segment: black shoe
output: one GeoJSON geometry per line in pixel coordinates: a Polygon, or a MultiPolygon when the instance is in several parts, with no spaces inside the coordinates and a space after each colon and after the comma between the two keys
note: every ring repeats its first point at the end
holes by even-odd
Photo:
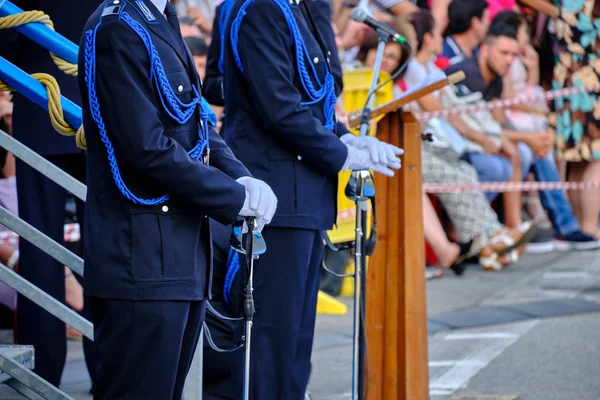
{"type": "Polygon", "coordinates": [[[460,251],[459,255],[450,268],[457,276],[461,276],[464,272],[466,268],[466,261],[473,259],[477,254],[482,246],[483,241],[479,236],[467,242],[463,243],[456,243],[459,245],[460,251]]]}
{"type": "Polygon", "coordinates": [[[466,269],[466,264],[462,263],[458,264],[454,264],[449,268],[456,274],[454,275],[460,276],[463,274],[466,269]]]}

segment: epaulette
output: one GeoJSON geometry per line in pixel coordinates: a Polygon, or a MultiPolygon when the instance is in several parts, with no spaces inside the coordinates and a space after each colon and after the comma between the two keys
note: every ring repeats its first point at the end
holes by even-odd
{"type": "Polygon", "coordinates": [[[117,16],[121,13],[125,6],[125,2],[122,0],[114,0],[105,5],[104,9],[101,15],[101,19],[102,18],[109,16],[117,16]]]}

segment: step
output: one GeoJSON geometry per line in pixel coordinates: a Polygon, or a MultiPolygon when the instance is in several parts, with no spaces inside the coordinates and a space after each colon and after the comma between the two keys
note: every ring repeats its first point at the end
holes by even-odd
{"type": "MultiPolygon", "coordinates": [[[[0,354],[6,357],[9,357],[24,367],[30,370],[34,369],[34,347],[27,345],[0,345],[0,354]]],[[[5,372],[0,369],[0,383],[3,383],[12,377],[5,372]]]]}
{"type": "MultiPolygon", "coordinates": [[[[34,366],[34,351],[33,346],[9,345],[0,345],[0,353],[11,358],[24,367],[31,370],[34,366]]],[[[15,400],[28,399],[26,397],[16,391],[8,385],[3,383],[12,378],[12,377],[3,371],[0,370],[0,399],[15,400]]],[[[12,331],[10,331],[11,337],[12,339],[12,331]]]]}
{"type": "Polygon", "coordinates": [[[30,399],[63,400],[72,398],[31,371],[34,367],[34,350],[33,346],[12,345],[0,345],[0,382],[3,383],[0,388],[9,392],[7,386],[15,390],[5,397],[3,392],[0,392],[0,398],[20,399],[16,393],[17,392],[30,399]]]}

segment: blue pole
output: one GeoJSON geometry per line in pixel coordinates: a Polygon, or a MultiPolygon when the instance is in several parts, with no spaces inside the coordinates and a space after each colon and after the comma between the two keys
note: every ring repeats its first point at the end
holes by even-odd
{"type": "MultiPolygon", "coordinates": [[[[74,64],[78,64],[78,47],[63,36],[53,31],[42,23],[37,22],[19,26],[14,28],[20,33],[67,61],[74,64]]],[[[7,0],[4,1],[0,0],[0,17],[8,16],[24,12],[19,8],[7,0]]]]}
{"type": "MultiPolygon", "coordinates": [[[[15,66],[2,57],[0,57],[0,80],[4,82],[19,92],[30,100],[47,110],[48,108],[48,99],[46,87],[21,69],[15,66]]],[[[82,123],[82,112],[80,107],[63,96],[61,96],[61,103],[66,121],[75,129],[78,129],[82,123]]]]}

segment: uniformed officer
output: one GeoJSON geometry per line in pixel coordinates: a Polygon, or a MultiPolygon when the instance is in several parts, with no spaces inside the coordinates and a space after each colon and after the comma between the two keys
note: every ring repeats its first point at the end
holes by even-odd
{"type": "MultiPolygon", "coordinates": [[[[310,360],[313,340],[320,264],[323,252],[323,231],[331,229],[336,219],[337,176],[341,170],[370,168],[388,175],[400,167],[400,149],[380,142],[372,137],[357,138],[335,119],[335,82],[330,61],[332,55],[305,1],[271,0],[242,0],[234,3],[226,30],[224,60],[224,95],[227,118],[225,138],[236,155],[256,177],[268,182],[278,197],[278,210],[271,224],[263,233],[269,251],[258,260],[254,278],[256,312],[253,329],[250,397],[255,400],[285,399],[299,400],[304,398],[310,372],[310,360]]],[[[238,354],[234,371],[235,395],[242,396],[242,354],[238,354]]]]}
{"type": "MultiPolygon", "coordinates": [[[[226,25],[234,0],[225,0],[216,7],[211,43],[209,47],[206,74],[203,83],[203,96],[211,105],[224,106],[223,79],[223,48],[222,44],[226,34],[226,25]]],[[[233,354],[225,352],[215,352],[205,340],[204,345],[203,398],[214,399],[233,399],[232,376],[229,366],[233,354]]],[[[232,275],[240,269],[232,266],[231,260],[219,260],[215,257],[213,296],[211,303],[220,313],[228,317],[241,316],[240,305],[233,307],[233,303],[242,303],[240,287],[241,274],[232,275]],[[218,278],[223,277],[229,276],[229,285],[225,288],[217,282],[218,278]]],[[[335,35],[331,27],[332,10],[330,4],[325,1],[312,1],[307,3],[319,31],[322,35],[327,47],[336,53],[335,35]]],[[[234,335],[234,321],[224,320],[208,313],[206,320],[207,325],[211,332],[214,341],[222,348],[230,347],[236,343],[238,337],[234,335]]],[[[342,71],[339,58],[334,55],[331,59],[332,74],[335,80],[337,96],[342,90],[342,71]]],[[[228,245],[228,239],[215,234],[213,244],[216,250],[228,245]]],[[[236,258],[236,262],[244,263],[244,258],[239,258],[236,254],[230,255],[236,258]]],[[[222,129],[221,134],[225,133],[227,129],[222,129]]]]}
{"type": "MultiPolygon", "coordinates": [[[[60,135],[51,126],[47,112],[21,94],[14,93],[13,135],[16,139],[83,183],[86,178],[86,162],[84,152],[77,147],[73,138],[60,135]]],[[[35,367],[34,372],[55,386],[60,384],[66,358],[67,348],[65,323],[37,305],[26,297],[19,295],[18,302],[16,338],[19,344],[33,345],[35,349],[35,367]]],[[[16,170],[19,217],[59,243],[64,243],[65,205],[67,194],[65,190],[22,161],[16,159],[16,170]]],[[[0,54],[28,73],[45,72],[55,77],[64,96],[77,104],[81,102],[76,78],[59,70],[52,60],[48,50],[22,35],[14,29],[0,29],[0,54]]],[[[60,302],[65,304],[65,266],[29,242],[22,239],[19,243],[19,274],[24,278],[60,302]]],[[[39,10],[47,14],[53,22],[55,30],[69,40],[77,42],[81,36],[86,21],[102,0],[79,1],[69,0],[10,0],[24,10],[39,10]]],[[[84,339],[85,359],[92,383],[95,381],[93,344],[88,339],[84,339]]],[[[84,202],[77,201],[77,217],[82,229],[81,241],[84,241],[84,202]]],[[[86,318],[90,318],[87,303],[81,314],[86,318]]]]}
{"type": "Polygon", "coordinates": [[[80,45],[79,75],[88,152],[88,179],[84,284],[86,295],[90,296],[98,367],[97,399],[179,399],[198,338],[211,285],[211,238],[209,217],[223,224],[232,223],[238,215],[256,217],[260,226],[270,222],[278,202],[269,186],[253,178],[209,125],[211,114],[200,94],[200,82],[192,58],[181,37],[174,7],[165,0],[110,0],[101,5],[89,19],[80,45]]]}

